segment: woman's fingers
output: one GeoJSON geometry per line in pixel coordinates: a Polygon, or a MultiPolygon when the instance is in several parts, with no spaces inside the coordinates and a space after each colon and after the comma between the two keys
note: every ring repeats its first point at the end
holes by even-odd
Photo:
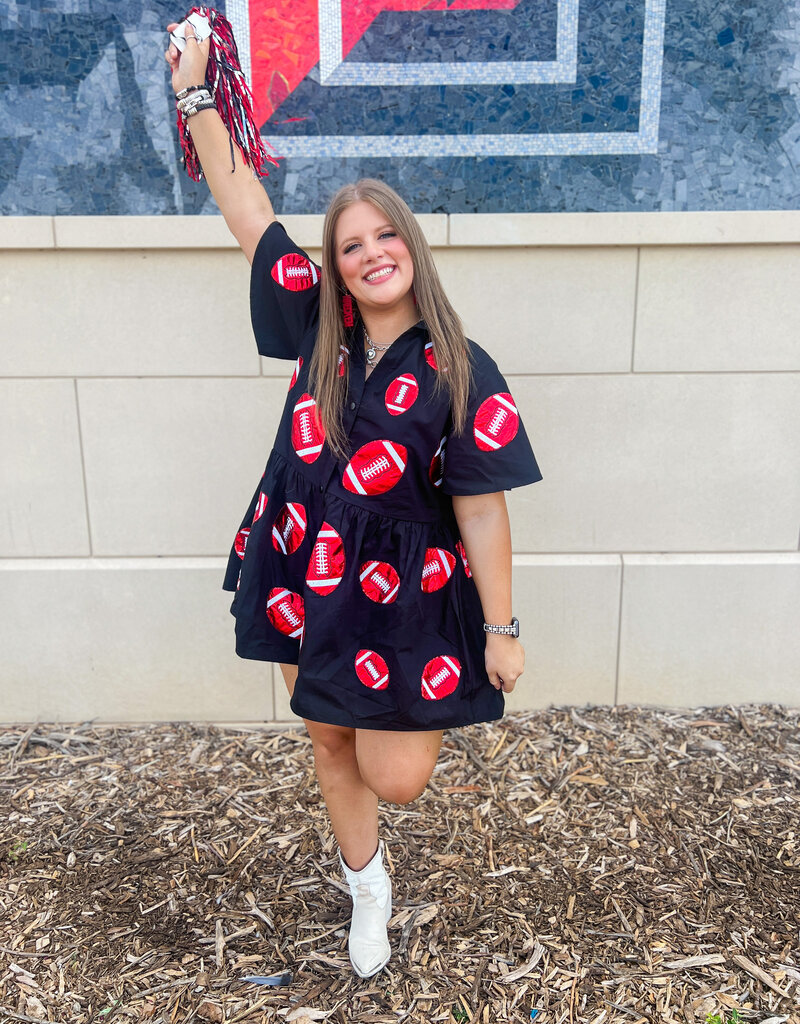
{"type": "MultiPolygon", "coordinates": [[[[185,23],[185,29],[186,45],[182,52],[172,40],[165,52],[165,59],[171,70],[173,87],[176,93],[182,88],[204,80],[210,47],[210,37],[200,43],[197,37],[194,26],[190,23],[185,23]]],[[[180,27],[178,23],[172,22],[167,27],[167,31],[171,32],[180,27]]]]}
{"type": "Polygon", "coordinates": [[[515,687],[517,679],[523,673],[513,668],[508,668],[503,676],[498,670],[487,671],[488,678],[493,687],[506,693],[512,692],[515,687]]]}
{"type": "Polygon", "coordinates": [[[494,674],[489,677],[491,683],[494,688],[505,693],[511,693],[514,689],[516,684],[516,680],[504,679],[494,674]]]}
{"type": "MultiPolygon", "coordinates": [[[[169,64],[173,64],[178,60],[179,52],[173,41],[170,41],[167,51],[165,53],[165,58],[169,64]]],[[[166,30],[169,34],[176,28],[178,27],[178,23],[173,22],[166,26],[166,30]]]]}
{"type": "MultiPolygon", "coordinates": [[[[171,40],[165,53],[165,58],[172,68],[178,62],[179,54],[177,46],[171,40]]],[[[167,33],[171,33],[174,29],[178,27],[178,23],[173,22],[166,26],[167,33]]]]}

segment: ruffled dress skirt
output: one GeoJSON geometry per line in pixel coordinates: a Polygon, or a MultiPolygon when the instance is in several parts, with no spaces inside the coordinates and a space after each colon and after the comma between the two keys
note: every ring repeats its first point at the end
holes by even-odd
{"type": "Polygon", "coordinates": [[[236,620],[236,652],[244,658],[297,664],[299,671],[291,707],[299,717],[345,727],[409,731],[446,728],[502,717],[504,696],[489,684],[484,662],[485,638],[481,605],[459,538],[449,498],[443,514],[425,521],[395,518],[366,509],[312,483],[298,467],[274,450],[251,501],[231,551],[223,588],[236,592],[230,609],[236,620]]]}

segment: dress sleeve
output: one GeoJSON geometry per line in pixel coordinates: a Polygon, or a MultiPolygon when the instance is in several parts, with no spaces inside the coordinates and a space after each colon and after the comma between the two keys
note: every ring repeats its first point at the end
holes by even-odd
{"type": "Polygon", "coordinates": [[[261,355],[276,358],[293,359],[297,357],[303,338],[316,326],[318,320],[321,270],[288,236],[282,224],[274,220],[267,228],[258,243],[251,267],[250,292],[251,320],[258,350],[261,355]]]}
{"type": "Polygon", "coordinates": [[[477,345],[470,343],[473,356],[473,384],[470,394],[466,424],[462,435],[455,435],[451,429],[446,441],[442,490],[451,495],[473,495],[497,492],[539,481],[542,476],[518,411],[505,380],[494,361],[477,345]]]}

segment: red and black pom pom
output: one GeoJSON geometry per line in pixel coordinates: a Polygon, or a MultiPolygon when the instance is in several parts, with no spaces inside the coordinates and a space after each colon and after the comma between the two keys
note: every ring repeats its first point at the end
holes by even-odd
{"type": "MultiPolygon", "coordinates": [[[[266,163],[279,166],[277,159],[268,153],[253,115],[252,93],[242,71],[237,48],[230,22],[214,8],[196,5],[185,15],[198,14],[207,19],[211,28],[209,58],[206,70],[206,84],[210,90],[219,113],[230,134],[232,166],[233,170],[233,142],[238,145],[248,166],[259,176],[267,174],[266,163]]],[[[177,120],[179,139],[187,172],[193,180],[201,180],[203,173],[191,135],[187,130],[185,118],[178,112],[177,120]]]]}

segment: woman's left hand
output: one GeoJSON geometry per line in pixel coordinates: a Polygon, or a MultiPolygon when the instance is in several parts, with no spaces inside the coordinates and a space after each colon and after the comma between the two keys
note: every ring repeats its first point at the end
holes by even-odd
{"type": "Polygon", "coordinates": [[[507,693],[512,692],[517,680],[524,670],[525,656],[524,648],[518,639],[509,635],[487,633],[485,659],[486,668],[491,684],[497,689],[507,693]]]}

